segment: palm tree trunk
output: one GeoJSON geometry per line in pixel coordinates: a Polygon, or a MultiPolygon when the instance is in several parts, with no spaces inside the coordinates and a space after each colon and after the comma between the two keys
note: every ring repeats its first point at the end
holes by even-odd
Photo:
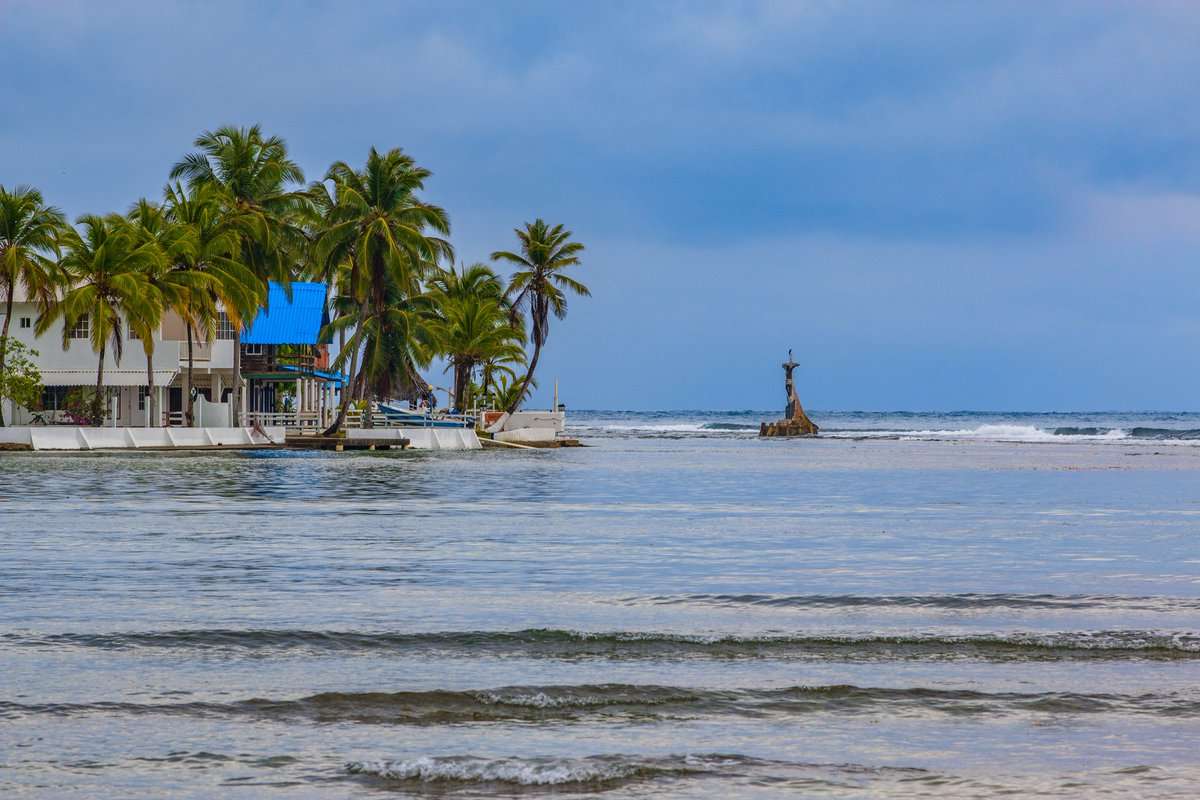
{"type": "Polygon", "coordinates": [[[506,413],[511,414],[517,410],[524,398],[535,371],[540,355],[542,344],[535,340],[535,346],[533,356],[522,382],[520,390],[515,396],[511,402],[509,408],[505,409],[506,413]]]}
{"type": "MultiPolygon", "coordinates": [[[[6,299],[4,320],[2,333],[0,333],[0,375],[4,374],[7,354],[9,330],[14,302],[14,292],[15,280],[9,283],[6,299]]],[[[5,427],[3,404],[3,397],[0,397],[0,427],[5,427]]]]}
{"type": "Polygon", "coordinates": [[[193,370],[194,364],[193,341],[193,330],[191,322],[189,320],[186,325],[187,335],[187,348],[188,362],[186,386],[186,424],[188,428],[193,426],[194,405],[193,394],[193,370]]]}
{"type": "Polygon", "coordinates": [[[233,389],[231,397],[234,426],[241,426],[241,413],[242,401],[241,392],[242,388],[241,367],[241,334],[240,325],[235,329],[233,343],[234,350],[233,367],[233,389]]]}
{"type": "Polygon", "coordinates": [[[103,421],[102,412],[102,408],[103,402],[101,394],[103,387],[104,364],[106,352],[106,343],[102,343],[99,354],[96,388],[92,403],[91,415],[93,423],[97,426],[101,426],[103,421]]]}
{"type": "Polygon", "coordinates": [[[467,414],[467,390],[470,374],[473,368],[471,361],[465,359],[455,364],[454,402],[460,413],[467,414]]]}
{"type": "Polygon", "coordinates": [[[354,349],[350,355],[350,366],[349,379],[342,387],[342,402],[337,404],[337,420],[322,433],[323,437],[330,437],[342,429],[342,425],[346,425],[346,417],[350,409],[350,397],[358,386],[359,358],[359,344],[355,342],[354,349]]]}
{"type": "Polygon", "coordinates": [[[155,395],[155,388],[153,362],[153,348],[152,346],[145,349],[147,365],[147,389],[146,404],[149,414],[149,427],[157,427],[156,420],[156,412],[154,399],[155,395]]]}
{"type": "Polygon", "coordinates": [[[363,365],[359,372],[358,381],[358,399],[364,403],[363,407],[362,428],[374,428],[374,422],[366,372],[365,358],[363,365]]]}
{"type": "Polygon", "coordinates": [[[482,368],[481,379],[481,386],[480,395],[481,401],[487,403],[492,379],[492,368],[490,363],[485,361],[482,368]]]}

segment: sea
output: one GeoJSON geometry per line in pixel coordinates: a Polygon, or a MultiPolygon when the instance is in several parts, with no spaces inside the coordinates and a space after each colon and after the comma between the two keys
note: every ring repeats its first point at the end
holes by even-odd
{"type": "Polygon", "coordinates": [[[757,425],[779,411],[570,412],[568,428],[587,447],[521,451],[336,453],[288,451],[170,453],[0,454],[0,796],[7,798],[489,798],[1062,797],[1194,798],[1200,795],[1200,413],[810,413],[823,432],[816,439],[759,439],[757,425]]]}

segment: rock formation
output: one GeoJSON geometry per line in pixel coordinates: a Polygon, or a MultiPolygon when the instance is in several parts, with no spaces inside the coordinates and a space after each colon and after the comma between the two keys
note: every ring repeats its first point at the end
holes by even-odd
{"type": "Polygon", "coordinates": [[[782,365],[785,372],[785,389],[787,396],[787,402],[784,419],[772,423],[765,422],[760,425],[760,436],[788,436],[816,436],[820,428],[808,418],[795,391],[793,372],[798,365],[794,360],[791,349],[789,349],[787,362],[782,365]]]}

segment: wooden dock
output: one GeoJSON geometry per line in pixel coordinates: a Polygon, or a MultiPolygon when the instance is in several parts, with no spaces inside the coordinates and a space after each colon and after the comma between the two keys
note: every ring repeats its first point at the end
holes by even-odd
{"type": "Polygon", "coordinates": [[[406,449],[411,441],[405,438],[386,437],[374,438],[298,435],[287,435],[285,439],[285,445],[292,448],[330,450],[339,452],[349,450],[364,450],[369,451],[399,449],[406,449]]]}

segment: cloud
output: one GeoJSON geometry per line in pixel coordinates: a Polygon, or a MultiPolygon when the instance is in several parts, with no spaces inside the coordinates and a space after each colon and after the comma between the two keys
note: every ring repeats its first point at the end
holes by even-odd
{"type": "Polygon", "coordinates": [[[1200,163],[1194,143],[1200,131],[1200,12],[1193,3],[1065,2],[1018,4],[799,1],[558,4],[305,3],[280,5],[9,3],[0,12],[8,44],[0,54],[14,113],[0,117],[0,171],[6,183],[32,182],[72,214],[122,208],[139,195],[156,195],[168,169],[202,128],[255,121],[284,136],[311,178],[336,159],[361,160],[370,146],[402,146],[435,172],[429,196],[451,212],[459,253],[470,262],[511,240],[511,227],[539,215],[566,222],[589,247],[585,271],[597,297],[575,305],[552,339],[545,363],[599,405],[617,404],[634,385],[640,406],[677,404],[684,385],[718,405],[743,407],[775,398],[777,359],[758,352],[813,343],[812,369],[829,379],[818,406],[986,405],[996,397],[1029,408],[1045,403],[1142,405],[1137,386],[1181,405],[1199,387],[1185,375],[1166,385],[1155,370],[1187,356],[1198,280],[1192,262],[1200,210],[1200,163]],[[623,380],[600,374],[616,358],[623,380]]]}

